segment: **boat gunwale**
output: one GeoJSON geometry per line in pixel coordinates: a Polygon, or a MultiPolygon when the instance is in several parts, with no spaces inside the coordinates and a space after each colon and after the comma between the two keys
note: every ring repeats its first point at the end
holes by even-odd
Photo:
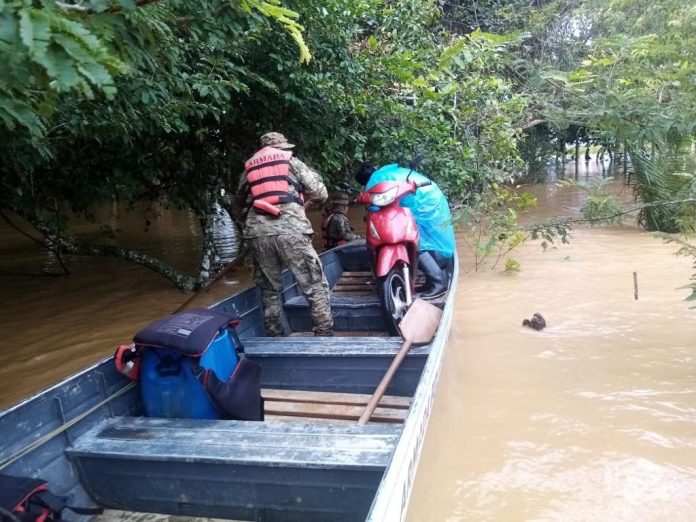
{"type": "Polygon", "coordinates": [[[413,487],[413,483],[420,459],[423,443],[428,426],[448,338],[450,331],[459,272],[458,256],[455,251],[453,273],[440,324],[435,337],[429,345],[430,352],[412,400],[411,407],[403,425],[403,430],[374,498],[366,521],[370,522],[401,521],[405,519],[413,487]]]}

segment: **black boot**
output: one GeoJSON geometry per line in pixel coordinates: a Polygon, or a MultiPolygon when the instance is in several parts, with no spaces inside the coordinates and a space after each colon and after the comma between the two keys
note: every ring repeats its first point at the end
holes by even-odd
{"type": "Polygon", "coordinates": [[[428,251],[419,254],[418,267],[424,274],[427,281],[424,289],[420,296],[423,298],[432,298],[437,297],[443,294],[447,291],[447,277],[445,272],[441,269],[439,265],[428,251]]]}
{"type": "Polygon", "coordinates": [[[449,289],[449,284],[451,280],[453,274],[454,268],[454,257],[447,258],[441,254],[437,252],[431,251],[430,253],[436,261],[440,268],[445,272],[447,279],[447,286],[449,289]]]}

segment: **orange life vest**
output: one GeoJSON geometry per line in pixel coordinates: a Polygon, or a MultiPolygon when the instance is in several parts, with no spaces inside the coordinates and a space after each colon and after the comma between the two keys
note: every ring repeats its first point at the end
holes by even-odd
{"type": "Polygon", "coordinates": [[[322,236],[324,244],[324,249],[329,249],[346,243],[345,239],[336,241],[334,238],[330,238],[328,234],[328,228],[330,223],[333,219],[339,212],[335,211],[328,211],[327,209],[324,213],[321,225],[322,236]]]}
{"type": "Polygon", "coordinates": [[[268,146],[256,152],[245,164],[247,185],[252,197],[252,205],[257,210],[277,217],[281,210],[277,205],[285,203],[294,203],[302,205],[304,204],[300,183],[289,176],[289,164],[292,156],[292,152],[268,146]],[[299,196],[294,195],[289,191],[291,183],[299,196]]]}

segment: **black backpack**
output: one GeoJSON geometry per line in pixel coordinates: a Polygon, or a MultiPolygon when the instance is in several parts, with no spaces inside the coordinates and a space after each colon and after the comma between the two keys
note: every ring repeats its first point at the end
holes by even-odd
{"type": "Polygon", "coordinates": [[[48,483],[42,479],[22,477],[0,474],[0,522],[48,522],[61,519],[62,510],[68,509],[78,514],[85,515],[97,515],[103,512],[103,508],[84,508],[67,505],[67,497],[59,497],[48,491],[48,483]]]}

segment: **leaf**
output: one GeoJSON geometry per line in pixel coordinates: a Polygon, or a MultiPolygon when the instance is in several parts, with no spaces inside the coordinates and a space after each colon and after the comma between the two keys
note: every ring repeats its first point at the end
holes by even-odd
{"type": "Polygon", "coordinates": [[[98,63],[87,63],[78,68],[79,71],[90,80],[90,82],[96,86],[102,86],[113,83],[113,79],[105,67],[98,63]]]}
{"type": "Polygon", "coordinates": [[[31,19],[27,10],[22,10],[20,13],[20,20],[19,24],[20,32],[20,36],[23,43],[29,50],[30,52],[33,51],[33,24],[31,19]]]}
{"type": "Polygon", "coordinates": [[[136,2],[133,0],[118,0],[118,4],[126,11],[135,11],[137,8],[136,2]]]}
{"type": "Polygon", "coordinates": [[[0,40],[4,41],[11,44],[15,42],[17,29],[17,20],[15,16],[11,13],[4,13],[0,18],[0,40]]]}
{"type": "Polygon", "coordinates": [[[108,0],[91,0],[91,5],[95,12],[100,13],[101,13],[107,10],[109,6],[109,4],[108,0]]]}
{"type": "Polygon", "coordinates": [[[44,64],[49,75],[57,80],[57,90],[67,90],[67,88],[75,86],[78,83],[79,77],[76,70],[73,65],[73,61],[70,57],[61,47],[51,44],[47,50],[46,57],[44,64]]]}

